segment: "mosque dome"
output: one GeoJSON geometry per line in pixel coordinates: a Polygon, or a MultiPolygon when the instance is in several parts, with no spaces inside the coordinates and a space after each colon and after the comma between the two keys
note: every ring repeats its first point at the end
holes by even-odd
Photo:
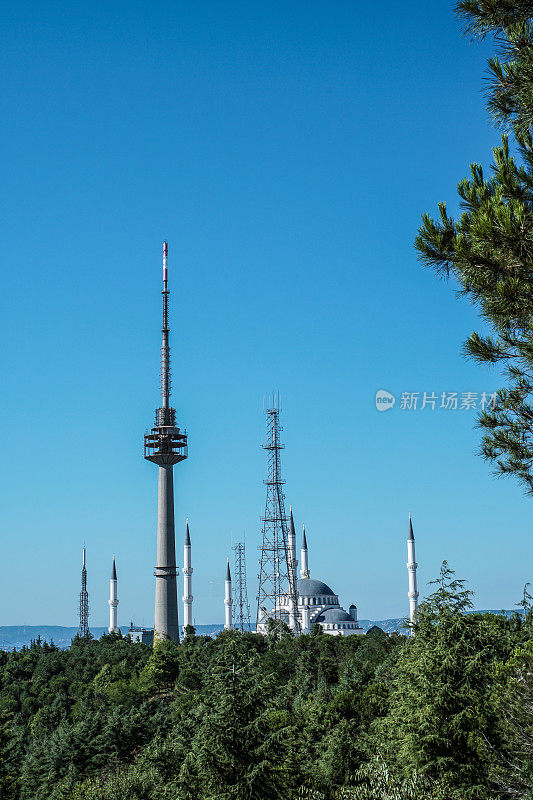
{"type": "Polygon", "coordinates": [[[331,623],[346,622],[354,622],[354,619],[347,612],[342,609],[338,608],[331,608],[326,610],[314,621],[319,622],[331,623]]]}
{"type": "Polygon", "coordinates": [[[297,580],[297,591],[298,595],[307,597],[322,596],[335,596],[335,594],[329,586],[321,581],[310,578],[302,578],[297,580]]]}

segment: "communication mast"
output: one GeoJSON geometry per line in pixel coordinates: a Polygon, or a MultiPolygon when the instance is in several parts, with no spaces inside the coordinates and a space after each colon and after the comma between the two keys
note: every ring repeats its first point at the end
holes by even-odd
{"type": "Polygon", "coordinates": [[[288,521],[285,512],[283,485],[285,481],[281,478],[281,468],[280,451],[285,447],[280,442],[280,398],[278,393],[270,398],[265,409],[267,425],[266,443],[262,446],[267,452],[267,477],[264,481],[267,488],[265,511],[263,522],[257,607],[256,628],[257,633],[267,633],[268,618],[281,622],[286,622],[295,633],[300,633],[294,563],[289,544],[288,521]]]}
{"type": "Polygon", "coordinates": [[[250,609],[247,591],[245,542],[243,541],[233,545],[234,555],[234,563],[235,567],[234,572],[235,588],[235,601],[234,628],[242,632],[251,630],[250,609]]]}
{"type": "Polygon", "coordinates": [[[187,458],[188,453],[186,432],[176,426],[176,410],[170,406],[171,382],[170,359],[170,333],[168,317],[168,244],[164,241],[163,248],[162,332],[161,363],[161,407],[156,409],[154,427],[144,436],[144,458],[158,466],[158,512],[157,535],[157,560],[154,574],[156,578],[154,628],[154,641],[170,639],[175,642],[179,641],[177,595],[177,573],[175,547],[175,535],[173,467],[187,458]]]}
{"type": "Polygon", "coordinates": [[[83,557],[81,579],[81,589],[79,597],[79,621],[78,636],[86,639],[89,635],[89,626],[88,622],[89,618],[89,607],[87,587],[86,551],[85,545],[83,548],[83,557]]]}

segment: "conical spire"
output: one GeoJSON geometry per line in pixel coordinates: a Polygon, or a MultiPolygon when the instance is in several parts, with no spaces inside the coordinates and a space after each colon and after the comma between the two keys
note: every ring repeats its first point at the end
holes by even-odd
{"type": "Polygon", "coordinates": [[[410,540],[414,541],[413,527],[412,524],[411,514],[409,514],[409,531],[408,540],[410,540]]]}
{"type": "Polygon", "coordinates": [[[185,545],[186,546],[191,546],[190,534],[189,533],[189,526],[188,517],[187,519],[186,526],[185,545]]]}
{"type": "Polygon", "coordinates": [[[230,568],[229,559],[228,557],[227,561],[226,580],[230,580],[231,582],[231,577],[230,568]]]}
{"type": "Polygon", "coordinates": [[[305,523],[303,526],[303,530],[302,547],[301,549],[306,550],[308,549],[305,530],[305,523]]]}
{"type": "Polygon", "coordinates": [[[295,537],[295,529],[293,515],[292,508],[292,504],[290,507],[290,531],[291,535],[295,537]]]}
{"type": "Polygon", "coordinates": [[[117,575],[115,561],[115,555],[113,555],[112,575],[111,578],[113,580],[117,580],[117,575]]]}

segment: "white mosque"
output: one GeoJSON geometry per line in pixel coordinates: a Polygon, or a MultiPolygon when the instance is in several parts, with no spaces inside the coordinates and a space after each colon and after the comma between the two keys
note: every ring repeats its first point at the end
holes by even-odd
{"type": "MultiPolygon", "coordinates": [[[[338,596],[326,583],[310,577],[307,540],[304,525],[301,550],[301,563],[300,578],[296,582],[299,624],[302,633],[310,633],[313,625],[319,624],[324,634],[342,636],[362,634],[363,630],[358,623],[356,604],[351,605],[348,612],[340,606],[338,596]]],[[[291,603],[289,595],[283,595],[280,600],[282,614],[289,620],[291,603]]],[[[291,508],[290,517],[290,541],[295,542],[294,522],[291,508]]]]}
{"type": "MultiPolygon", "coordinates": [[[[325,582],[310,577],[308,549],[305,527],[303,525],[300,578],[296,582],[298,617],[300,632],[306,634],[310,633],[314,624],[319,624],[324,634],[335,636],[361,635],[365,632],[358,623],[357,608],[355,604],[351,604],[348,611],[341,607],[338,596],[325,582]]],[[[193,613],[191,541],[187,519],[184,554],[183,634],[186,627],[193,624],[193,613]]],[[[409,515],[409,530],[407,539],[409,587],[408,593],[410,609],[409,615],[411,624],[415,623],[418,602],[417,579],[417,565],[415,555],[415,543],[411,515],[409,515]]],[[[224,596],[225,618],[224,629],[233,629],[233,613],[232,580],[228,559],[226,570],[224,596]]],[[[110,619],[109,632],[118,631],[117,618],[117,577],[114,556],[110,588],[110,619]]],[[[280,597],[279,606],[268,615],[285,620],[291,629],[295,628],[291,606],[291,597],[287,594],[280,597]]],[[[133,641],[151,644],[153,640],[153,629],[137,628],[132,623],[129,634],[133,641]]],[[[289,546],[294,574],[298,563],[295,558],[295,535],[294,522],[291,507],[289,531],[289,546]]],[[[257,633],[267,632],[259,624],[257,633]]]]}

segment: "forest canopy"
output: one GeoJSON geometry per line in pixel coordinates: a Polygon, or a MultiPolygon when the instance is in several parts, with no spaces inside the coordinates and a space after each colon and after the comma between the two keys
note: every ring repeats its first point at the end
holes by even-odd
{"type": "Polygon", "coordinates": [[[179,645],[164,641],[153,649],[113,634],[97,640],[75,638],[67,651],[39,641],[18,652],[0,653],[0,796],[6,800],[156,800],[288,800],[303,797],[325,800],[337,798],[414,798],[418,800],[531,797],[533,716],[533,621],[526,592],[523,613],[510,616],[470,612],[471,594],[444,564],[432,595],[420,607],[414,636],[388,635],[376,628],[364,636],[333,637],[318,632],[298,637],[274,630],[269,637],[227,630],[213,639],[189,633],[179,645]]]}

